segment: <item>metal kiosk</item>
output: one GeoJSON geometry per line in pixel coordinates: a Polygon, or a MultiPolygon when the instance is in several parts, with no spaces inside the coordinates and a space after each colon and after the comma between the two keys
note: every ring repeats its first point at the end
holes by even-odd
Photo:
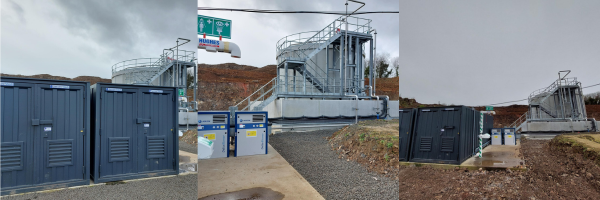
{"type": "Polygon", "coordinates": [[[229,127],[230,111],[199,111],[198,114],[198,127],[197,129],[199,137],[203,137],[213,142],[213,152],[210,158],[220,158],[229,157],[229,127]]]}
{"type": "Polygon", "coordinates": [[[235,147],[234,156],[244,156],[251,155],[268,154],[268,134],[267,130],[268,126],[268,113],[265,111],[236,111],[234,116],[235,122],[235,147]]]}
{"type": "Polygon", "coordinates": [[[504,137],[504,145],[516,145],[516,139],[515,132],[515,128],[503,128],[502,130],[504,137]]]}
{"type": "Polygon", "coordinates": [[[492,128],[491,131],[492,135],[491,138],[492,142],[491,140],[492,145],[503,145],[503,140],[502,129],[500,128],[492,128]]]}

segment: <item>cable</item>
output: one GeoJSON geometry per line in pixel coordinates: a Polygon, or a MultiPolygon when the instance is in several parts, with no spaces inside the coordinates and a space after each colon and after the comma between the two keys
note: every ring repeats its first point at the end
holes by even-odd
{"type": "MultiPolygon", "coordinates": [[[[346,13],[345,12],[333,11],[299,11],[277,10],[268,10],[246,9],[240,9],[222,8],[202,7],[198,7],[198,10],[202,10],[223,11],[228,11],[245,12],[262,13],[275,14],[279,13],[279,14],[283,13],[302,14],[321,14],[342,15],[346,15],[346,13]]],[[[372,14],[396,14],[400,12],[398,11],[368,11],[364,12],[357,12],[351,15],[372,14]]]]}
{"type": "Polygon", "coordinates": [[[589,86],[583,87],[582,88],[582,89],[596,86],[600,85],[600,83],[592,85],[589,86]]]}

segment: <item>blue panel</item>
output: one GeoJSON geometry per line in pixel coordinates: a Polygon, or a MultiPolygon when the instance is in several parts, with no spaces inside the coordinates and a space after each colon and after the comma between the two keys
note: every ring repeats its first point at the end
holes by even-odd
{"type": "Polygon", "coordinates": [[[90,146],[89,127],[90,104],[89,99],[89,83],[84,82],[1,77],[2,81],[0,92],[1,111],[1,157],[2,173],[1,177],[2,195],[89,184],[89,150],[90,146]]]}
{"type": "Polygon", "coordinates": [[[172,87],[165,87],[99,83],[92,86],[92,96],[93,142],[96,146],[92,152],[93,163],[92,167],[93,173],[92,177],[95,183],[168,175],[178,174],[179,170],[178,164],[179,160],[178,141],[176,136],[177,128],[177,115],[176,88],[172,87]]]}

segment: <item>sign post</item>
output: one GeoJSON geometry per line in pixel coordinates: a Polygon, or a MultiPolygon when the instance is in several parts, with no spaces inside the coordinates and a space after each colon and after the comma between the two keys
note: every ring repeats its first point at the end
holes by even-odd
{"type": "Polygon", "coordinates": [[[198,22],[197,27],[198,35],[203,35],[216,37],[220,37],[224,38],[231,39],[231,33],[232,21],[230,20],[212,17],[206,16],[198,15],[198,22]]]}

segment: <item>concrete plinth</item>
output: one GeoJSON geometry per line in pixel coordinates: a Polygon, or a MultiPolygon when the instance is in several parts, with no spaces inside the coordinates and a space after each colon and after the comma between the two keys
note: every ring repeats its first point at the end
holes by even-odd
{"type": "Polygon", "coordinates": [[[251,196],[244,197],[245,193],[252,194],[247,191],[271,191],[275,193],[282,194],[285,199],[325,199],[269,144],[268,155],[259,155],[199,160],[198,165],[198,198],[215,197],[228,199],[229,198],[251,198],[251,196]]]}

